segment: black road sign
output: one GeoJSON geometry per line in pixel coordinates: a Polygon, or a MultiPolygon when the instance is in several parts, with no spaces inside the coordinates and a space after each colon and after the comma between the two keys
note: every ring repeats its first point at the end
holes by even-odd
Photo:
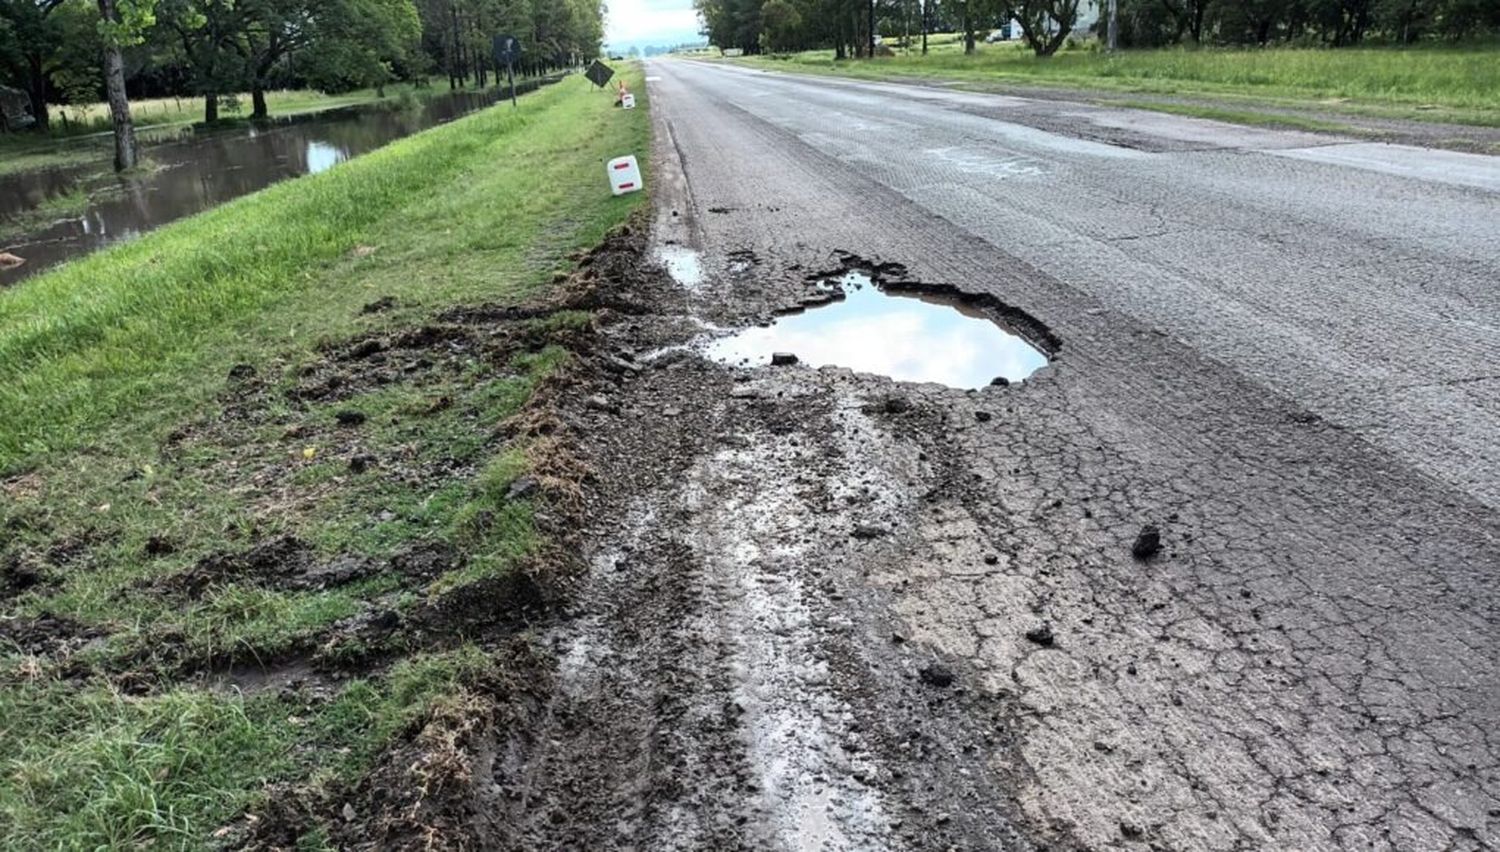
{"type": "Polygon", "coordinates": [[[603,63],[596,59],[587,70],[585,75],[592,83],[601,88],[605,86],[614,75],[614,71],[603,63]]]}
{"type": "Polygon", "coordinates": [[[521,47],[519,40],[515,37],[510,35],[498,35],[493,38],[492,43],[493,54],[496,64],[510,66],[520,59],[521,47]]]}

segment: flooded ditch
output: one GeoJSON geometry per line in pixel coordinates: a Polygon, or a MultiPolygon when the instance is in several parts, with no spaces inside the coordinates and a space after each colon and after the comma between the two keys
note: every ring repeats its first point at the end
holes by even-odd
{"type": "Polygon", "coordinates": [[[767,325],[750,328],[710,341],[703,350],[710,359],[737,367],[769,366],[777,355],[794,355],[797,361],[816,367],[836,366],[910,382],[932,382],[962,389],[976,389],[997,383],[1021,382],[1049,362],[1048,353],[1022,335],[1005,328],[986,312],[951,296],[897,288],[881,288],[864,272],[850,272],[824,285],[825,302],[781,316],[767,325]]]}
{"type": "MultiPolygon", "coordinates": [[[[145,156],[156,167],[138,176],[115,176],[98,162],[83,166],[27,172],[0,177],[0,252],[9,252],[25,260],[22,265],[0,271],[0,287],[15,283],[55,265],[261,189],[282,180],[320,172],[396,140],[453,120],[509,97],[509,88],[437,95],[408,108],[389,106],[355,107],[284,118],[234,129],[209,132],[183,131],[179,138],[146,147],[145,156]],[[71,196],[88,198],[66,212],[40,217],[40,212],[71,196]]],[[[554,79],[518,82],[518,91],[530,91],[554,79]]]]}

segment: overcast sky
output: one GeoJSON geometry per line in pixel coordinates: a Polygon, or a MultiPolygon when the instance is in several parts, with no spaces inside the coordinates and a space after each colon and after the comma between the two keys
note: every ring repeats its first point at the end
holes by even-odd
{"type": "Polygon", "coordinates": [[[698,21],[691,0],[607,0],[606,43],[613,48],[627,49],[631,46],[666,45],[698,40],[698,21]]]}

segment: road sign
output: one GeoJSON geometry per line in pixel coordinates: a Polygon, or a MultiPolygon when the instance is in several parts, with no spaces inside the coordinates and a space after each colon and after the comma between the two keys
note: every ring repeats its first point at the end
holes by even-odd
{"type": "Polygon", "coordinates": [[[497,64],[509,66],[520,58],[521,48],[520,42],[516,37],[509,35],[498,35],[493,38],[492,45],[494,58],[497,64]]]}
{"type": "Polygon", "coordinates": [[[586,72],[585,76],[593,83],[600,88],[604,87],[614,75],[614,71],[603,63],[596,59],[590,66],[586,72]]]}
{"type": "Polygon", "coordinates": [[[492,41],[492,50],[497,67],[503,65],[506,69],[511,91],[513,107],[517,106],[516,92],[514,80],[513,65],[520,58],[521,50],[521,44],[516,37],[509,35],[496,35],[492,41]]]}

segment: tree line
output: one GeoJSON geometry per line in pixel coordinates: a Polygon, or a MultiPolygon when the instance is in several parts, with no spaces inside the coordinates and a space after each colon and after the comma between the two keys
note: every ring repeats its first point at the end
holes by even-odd
{"type": "Polygon", "coordinates": [[[603,8],[600,0],[0,0],[0,84],[25,91],[37,133],[49,130],[54,106],[107,100],[117,130],[117,164],[126,169],[135,162],[128,98],[184,96],[202,98],[204,121],[218,121],[221,106],[243,92],[250,93],[252,117],[267,117],[266,91],[278,88],[311,88],[334,93],[407,81],[424,84],[432,76],[446,77],[451,88],[488,85],[496,70],[489,50],[492,37],[503,33],[519,37],[524,49],[521,72],[540,73],[595,57],[601,41],[603,8]]]}
{"type": "MultiPolygon", "coordinates": [[[[965,52],[973,53],[978,37],[1013,22],[1037,56],[1050,56],[1072,35],[1090,0],[774,0],[694,0],[710,42],[721,48],[735,48],[750,54],[832,48],[836,59],[869,54],[874,33],[885,39],[901,39],[933,32],[963,32],[965,52]]],[[[1124,47],[1153,47],[1180,44],[1265,45],[1284,43],[1347,46],[1370,42],[1409,44],[1426,39],[1462,40],[1500,35],[1500,0],[1118,0],[1119,39],[1124,47]]]]}

